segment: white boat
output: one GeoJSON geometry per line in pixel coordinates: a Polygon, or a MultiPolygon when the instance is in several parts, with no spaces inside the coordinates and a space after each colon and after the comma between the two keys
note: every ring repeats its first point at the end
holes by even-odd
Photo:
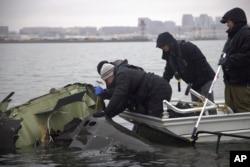
{"type": "MultiPolygon", "coordinates": [[[[196,102],[176,100],[172,100],[171,103],[165,100],[163,101],[164,113],[162,117],[163,118],[159,118],[141,114],[127,111],[125,111],[119,115],[121,117],[130,122],[135,124],[138,128],[134,131],[140,135],[140,128],[146,127],[154,131],[158,132],[189,141],[192,143],[197,142],[216,142],[233,140],[246,139],[250,139],[250,112],[240,113],[234,113],[229,107],[225,106],[222,102],[218,102],[214,103],[208,100],[207,106],[203,106],[203,103],[197,104],[196,102]],[[193,108],[180,109],[174,106],[178,103],[187,104],[193,108]],[[176,113],[180,117],[171,117],[169,110],[176,113]],[[204,115],[194,114],[203,110],[204,111],[204,115]],[[217,112],[213,114],[209,114],[209,110],[213,110],[217,112]]],[[[200,99],[204,102],[205,98],[193,90],[191,88],[190,93],[194,95],[200,99]]]]}

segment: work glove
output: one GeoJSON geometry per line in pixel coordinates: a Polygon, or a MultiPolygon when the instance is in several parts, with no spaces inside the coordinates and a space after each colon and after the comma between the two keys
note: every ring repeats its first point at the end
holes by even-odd
{"type": "Polygon", "coordinates": [[[218,63],[218,65],[224,65],[226,62],[226,58],[225,57],[221,57],[218,63]]]}
{"type": "Polygon", "coordinates": [[[106,116],[106,115],[105,111],[99,111],[101,112],[97,112],[93,114],[93,117],[99,118],[105,116],[106,116]]]}
{"type": "Polygon", "coordinates": [[[187,86],[185,93],[185,95],[188,95],[193,84],[191,83],[190,82],[187,86]]]}
{"type": "Polygon", "coordinates": [[[177,72],[175,72],[174,75],[177,80],[180,80],[181,78],[180,74],[177,72]]]}
{"type": "Polygon", "coordinates": [[[95,94],[96,96],[100,96],[104,93],[104,89],[102,87],[98,86],[96,86],[95,88],[94,86],[95,94]]]}

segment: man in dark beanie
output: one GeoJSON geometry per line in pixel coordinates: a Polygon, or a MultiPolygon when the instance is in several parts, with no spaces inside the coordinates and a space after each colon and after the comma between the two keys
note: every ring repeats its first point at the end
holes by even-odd
{"type": "MultiPolygon", "coordinates": [[[[166,60],[165,70],[163,74],[163,78],[169,82],[174,76],[178,80],[183,79],[187,84],[192,85],[192,89],[203,95],[207,97],[212,82],[215,75],[215,73],[207,61],[205,57],[197,46],[190,42],[182,41],[177,41],[168,31],[163,33],[159,34],[157,40],[156,47],[162,49],[162,59],[166,60]]],[[[192,95],[192,101],[197,101],[198,99],[192,95]]],[[[212,93],[209,98],[212,102],[214,99],[212,93]]]]}
{"type": "Polygon", "coordinates": [[[221,23],[226,24],[228,28],[227,32],[228,36],[228,39],[224,47],[223,52],[226,53],[226,57],[222,57],[219,62],[219,65],[222,65],[224,75],[225,91],[225,103],[235,112],[250,112],[250,28],[247,24],[247,19],[245,13],[242,9],[238,8],[233,8],[224,14],[221,20],[221,23]]]}
{"type": "Polygon", "coordinates": [[[107,106],[103,111],[93,114],[94,117],[99,117],[106,116],[111,118],[125,110],[131,102],[135,105],[135,111],[140,113],[157,117],[162,117],[163,109],[163,100],[167,100],[170,101],[172,93],[172,89],[168,82],[163,79],[159,76],[152,73],[147,73],[139,68],[135,68],[128,66],[120,66],[119,68],[115,68],[115,65],[108,63],[104,63],[101,68],[100,73],[101,77],[105,82],[108,89],[114,89],[112,96],[107,106]],[[136,108],[139,106],[139,109],[136,108]]]}

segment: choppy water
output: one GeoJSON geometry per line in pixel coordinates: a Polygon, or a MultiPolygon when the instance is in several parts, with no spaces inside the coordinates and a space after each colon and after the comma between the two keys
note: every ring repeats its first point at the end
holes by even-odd
{"type": "MultiPolygon", "coordinates": [[[[97,85],[97,80],[101,80],[96,71],[96,66],[99,61],[104,60],[128,59],[129,63],[143,67],[147,71],[162,75],[165,63],[161,58],[161,51],[155,47],[155,42],[150,42],[134,43],[65,43],[61,44],[57,43],[47,44],[0,44],[0,100],[13,91],[15,92],[11,106],[19,105],[27,101],[32,98],[48,93],[52,87],[59,88],[71,83],[79,82],[97,85]]],[[[45,150],[40,150],[29,148],[20,151],[16,154],[9,154],[0,156],[0,165],[17,166],[101,166],[185,166],[185,167],[198,166],[208,167],[215,166],[229,166],[229,150],[250,150],[250,143],[246,142],[240,143],[236,142],[221,144],[219,155],[215,153],[215,144],[199,144],[196,149],[188,147],[157,146],[159,149],[154,153],[149,154],[126,151],[117,152],[112,150],[102,153],[95,151],[85,150],[83,151],[60,148],[45,150]]],[[[223,46],[225,41],[194,41],[200,48],[215,71],[217,70],[217,63],[223,46]]],[[[216,83],[214,89],[215,100],[223,100],[224,85],[222,79],[222,72],[216,83]]],[[[177,83],[174,79],[170,82],[173,88],[173,97],[178,99],[189,98],[184,95],[186,84],[182,83],[182,91],[177,93],[177,83]]],[[[130,129],[132,125],[116,116],[115,121],[130,129]]]]}

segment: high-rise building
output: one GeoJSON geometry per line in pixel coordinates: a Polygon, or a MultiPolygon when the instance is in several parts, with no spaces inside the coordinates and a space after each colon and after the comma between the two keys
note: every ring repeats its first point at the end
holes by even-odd
{"type": "Polygon", "coordinates": [[[210,17],[206,14],[201,14],[199,18],[199,24],[198,22],[199,26],[199,27],[204,28],[209,28],[212,23],[211,22],[211,17],[210,17]]]}
{"type": "Polygon", "coordinates": [[[182,18],[182,26],[185,27],[193,27],[194,25],[194,19],[192,15],[190,14],[184,14],[182,18]]]}

